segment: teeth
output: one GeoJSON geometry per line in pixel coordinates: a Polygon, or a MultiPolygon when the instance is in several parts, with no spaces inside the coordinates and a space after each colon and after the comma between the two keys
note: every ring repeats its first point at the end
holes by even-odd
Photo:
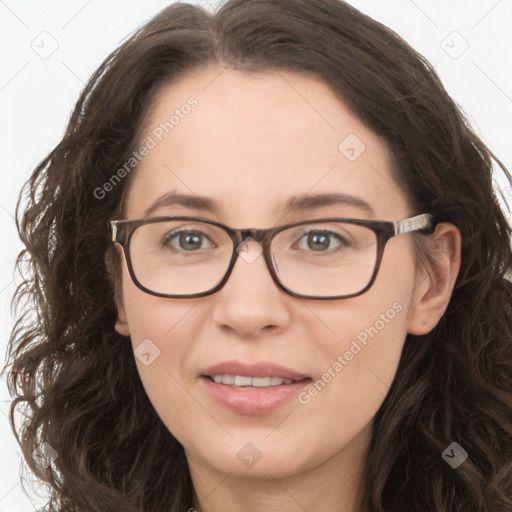
{"type": "Polygon", "coordinates": [[[251,386],[252,381],[253,379],[249,376],[235,376],[234,380],[234,384],[237,386],[251,386]]]}
{"type": "Polygon", "coordinates": [[[249,376],[249,380],[251,381],[251,385],[254,387],[269,387],[270,385],[270,377],[262,378],[252,378],[252,380],[249,376]]]}
{"type": "Polygon", "coordinates": [[[239,387],[251,386],[252,387],[268,387],[291,384],[296,381],[290,379],[286,379],[279,377],[263,377],[265,378],[257,377],[244,376],[218,375],[212,376],[215,383],[239,387]]]}

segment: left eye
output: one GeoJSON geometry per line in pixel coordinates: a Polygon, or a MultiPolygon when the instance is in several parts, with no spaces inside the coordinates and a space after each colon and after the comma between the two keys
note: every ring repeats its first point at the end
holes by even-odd
{"type": "Polygon", "coordinates": [[[333,249],[333,245],[330,243],[339,242],[335,249],[348,245],[345,239],[338,234],[328,231],[309,231],[303,235],[299,242],[299,248],[302,249],[311,250],[317,252],[324,252],[329,249],[333,249]],[[301,241],[305,241],[308,247],[301,246],[301,241]]]}

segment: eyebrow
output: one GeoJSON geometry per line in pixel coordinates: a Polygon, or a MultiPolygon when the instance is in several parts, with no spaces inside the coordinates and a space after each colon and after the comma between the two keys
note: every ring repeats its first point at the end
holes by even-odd
{"type": "MultiPolygon", "coordinates": [[[[342,205],[354,207],[359,209],[371,216],[375,218],[375,213],[370,204],[358,197],[340,193],[309,193],[299,198],[295,196],[288,199],[284,206],[285,211],[311,210],[327,206],[338,205],[342,205]]],[[[171,192],[164,195],[159,198],[150,206],[144,211],[144,217],[149,217],[153,212],[159,208],[177,205],[188,209],[200,211],[210,211],[213,213],[218,213],[220,209],[219,204],[214,200],[205,196],[191,195],[175,193],[171,192]]]]}

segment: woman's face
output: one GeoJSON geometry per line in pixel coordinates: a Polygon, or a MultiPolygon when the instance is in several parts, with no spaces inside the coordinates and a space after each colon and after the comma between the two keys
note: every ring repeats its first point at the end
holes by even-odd
{"type": "MultiPolygon", "coordinates": [[[[362,453],[370,438],[370,425],[393,380],[407,332],[429,330],[428,320],[418,318],[418,294],[424,292],[423,282],[416,272],[410,234],[389,240],[377,278],[370,290],[358,297],[340,300],[309,300],[292,297],[274,284],[262,256],[238,259],[229,280],[221,290],[209,296],[190,299],[161,298],[142,292],[131,280],[124,260],[122,274],[122,305],[116,330],[131,337],[140,376],[151,403],[167,427],[184,447],[192,469],[266,478],[291,476],[327,465],[331,461],[353,460],[354,453],[362,453]],[[241,389],[214,383],[207,377],[210,373],[277,377],[293,374],[303,382],[259,389],[241,389]],[[232,366],[209,370],[224,363],[232,366]]],[[[396,220],[412,215],[405,198],[392,175],[390,156],[382,141],[343,105],[323,82],[290,72],[248,74],[228,69],[203,68],[162,89],[148,120],[144,140],[149,148],[134,174],[124,205],[127,220],[148,217],[147,210],[166,194],[208,197],[217,204],[213,211],[162,201],[148,216],[184,215],[216,220],[234,228],[269,228],[297,221],[330,217],[396,220]],[[358,200],[285,211],[288,200],[338,193],[358,200]]]]}

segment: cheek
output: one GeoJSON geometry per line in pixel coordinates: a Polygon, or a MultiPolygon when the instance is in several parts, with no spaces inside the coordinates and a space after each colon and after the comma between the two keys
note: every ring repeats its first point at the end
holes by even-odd
{"type": "Polygon", "coordinates": [[[353,303],[338,314],[338,323],[334,324],[337,335],[334,342],[327,344],[317,344],[316,354],[311,355],[319,361],[317,378],[298,397],[299,406],[294,416],[299,429],[317,439],[313,457],[320,459],[328,456],[335,446],[339,448],[345,446],[370,424],[384,401],[395,376],[406,335],[406,308],[398,301],[385,302],[378,301],[372,302],[367,300],[358,307],[353,303]]]}
{"type": "Polygon", "coordinates": [[[134,284],[128,271],[125,262],[122,274],[123,305],[130,334],[134,348],[143,340],[147,338],[164,341],[168,339],[171,332],[175,327],[193,308],[199,299],[171,299],[154,296],[142,291],[134,284]]]}
{"type": "Polygon", "coordinates": [[[330,342],[317,343],[316,354],[310,353],[318,361],[323,361],[318,366],[317,379],[299,397],[299,402],[309,406],[315,403],[318,407],[313,414],[321,414],[326,404],[331,403],[344,410],[342,416],[333,411],[335,417],[353,416],[351,420],[360,419],[353,424],[358,424],[362,421],[369,421],[384,399],[396,372],[407,331],[407,309],[399,300],[388,302],[366,302],[359,307],[354,302],[338,312],[336,321],[330,321],[335,334],[330,342]]]}
{"type": "Polygon", "coordinates": [[[156,395],[162,396],[162,386],[167,386],[169,381],[172,382],[172,375],[175,371],[174,366],[182,363],[190,347],[190,339],[194,336],[193,332],[185,332],[184,326],[191,328],[198,323],[193,321],[195,315],[194,308],[201,299],[170,299],[153,296],[142,291],[133,283],[126,269],[123,274],[123,299],[124,309],[138,371],[151,399],[156,395]]]}
{"type": "Polygon", "coordinates": [[[188,390],[192,382],[191,373],[187,371],[187,364],[193,341],[197,334],[195,330],[200,323],[196,321],[197,315],[194,308],[200,299],[176,300],[154,297],[139,290],[135,287],[127,286],[125,293],[125,309],[130,331],[131,341],[138,372],[147,395],[157,413],[170,431],[177,437],[181,437],[183,427],[194,422],[204,411],[193,407],[195,403],[188,390]],[[179,416],[175,411],[180,411],[179,416]]]}
{"type": "Polygon", "coordinates": [[[321,414],[321,409],[325,403],[335,403],[345,410],[345,414],[357,416],[363,421],[375,413],[383,401],[396,374],[407,332],[408,318],[412,303],[415,278],[414,260],[407,244],[395,244],[386,250],[376,281],[369,291],[358,297],[333,303],[314,304],[310,306],[314,313],[314,317],[322,319],[323,326],[313,319],[308,327],[309,339],[317,339],[316,347],[308,355],[323,363],[318,366],[319,379],[298,400],[313,405],[312,410],[318,407],[314,414],[321,414]],[[318,329],[325,333],[323,340],[318,336],[318,329]]]}

